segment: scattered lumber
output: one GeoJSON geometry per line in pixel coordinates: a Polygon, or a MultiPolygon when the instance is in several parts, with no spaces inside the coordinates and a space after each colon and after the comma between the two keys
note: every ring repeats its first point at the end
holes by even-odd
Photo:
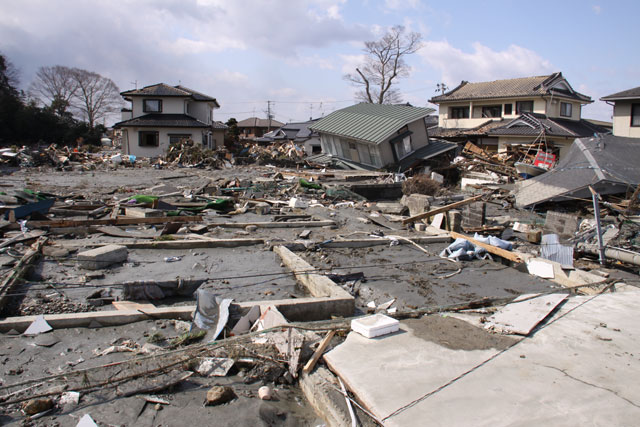
{"type": "Polygon", "coordinates": [[[467,240],[473,244],[480,247],[484,248],[488,252],[497,255],[514,262],[520,263],[524,262],[522,258],[518,255],[512,252],[481,242],[470,237],[453,231],[450,232],[451,237],[456,238],[462,238],[467,240]]]}
{"type": "Polygon", "coordinates": [[[45,236],[41,236],[25,253],[20,260],[2,282],[0,285],[0,311],[3,310],[8,298],[7,296],[15,285],[24,275],[30,267],[31,263],[35,260],[40,253],[42,247],[46,242],[48,238],[45,236]]]}
{"type": "Polygon", "coordinates": [[[480,194],[457,202],[452,203],[448,205],[433,209],[429,211],[407,218],[402,221],[403,224],[407,224],[412,223],[419,220],[433,216],[439,213],[443,213],[455,208],[460,207],[478,200],[484,196],[484,194],[480,194]]]}
{"type": "Polygon", "coordinates": [[[313,355],[305,365],[303,368],[302,372],[306,374],[312,371],[318,361],[323,354],[336,332],[335,330],[330,330],[323,339],[320,343],[318,347],[315,351],[313,355]]]}

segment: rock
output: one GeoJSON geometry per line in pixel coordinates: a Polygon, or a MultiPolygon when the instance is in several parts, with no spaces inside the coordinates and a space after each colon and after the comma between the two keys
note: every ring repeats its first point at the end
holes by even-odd
{"type": "Polygon", "coordinates": [[[43,246],[42,249],[42,255],[47,256],[55,258],[63,258],[68,256],[69,254],[69,250],[59,246],[43,246]]]}
{"type": "Polygon", "coordinates": [[[254,232],[259,228],[255,225],[247,225],[245,228],[246,231],[249,232],[254,232]]]}
{"type": "Polygon", "coordinates": [[[226,403],[236,398],[237,396],[233,389],[228,386],[214,386],[207,391],[206,400],[206,405],[217,405],[226,403]]]}
{"type": "Polygon", "coordinates": [[[262,400],[271,400],[272,398],[272,391],[270,387],[266,386],[263,386],[259,388],[258,393],[258,397],[262,400]]]}
{"type": "Polygon", "coordinates": [[[23,405],[22,409],[25,414],[31,416],[48,410],[53,408],[54,404],[53,400],[50,398],[46,398],[42,399],[33,399],[28,401],[23,405]]]}
{"type": "Polygon", "coordinates": [[[429,196],[421,194],[412,194],[408,196],[403,196],[400,203],[408,208],[410,216],[417,215],[426,212],[430,209],[430,202],[433,198],[429,196]]]}
{"type": "Polygon", "coordinates": [[[405,208],[402,204],[393,202],[377,202],[375,209],[383,213],[390,214],[400,215],[404,212],[405,208]]]}
{"type": "Polygon", "coordinates": [[[258,215],[266,215],[270,213],[270,206],[268,203],[262,202],[258,202],[255,206],[255,210],[258,215]]]}

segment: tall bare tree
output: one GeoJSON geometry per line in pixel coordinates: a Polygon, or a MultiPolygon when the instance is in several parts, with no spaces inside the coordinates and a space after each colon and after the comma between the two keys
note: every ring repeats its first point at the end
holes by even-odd
{"type": "Polygon", "coordinates": [[[78,69],[74,69],[73,74],[78,87],[77,91],[72,102],[72,106],[87,122],[92,130],[97,121],[113,113],[118,111],[122,103],[122,99],[119,93],[119,89],[112,80],[94,72],[78,69]]]}
{"type": "Polygon", "coordinates": [[[414,53],[421,47],[422,35],[416,32],[406,33],[404,26],[393,26],[379,41],[366,41],[364,51],[366,55],[364,64],[357,68],[355,74],[348,74],[343,77],[355,86],[363,87],[357,94],[357,98],[365,102],[382,104],[401,102],[401,96],[398,90],[392,86],[398,79],[409,76],[410,67],[405,63],[405,57],[414,53]]]}
{"type": "Polygon", "coordinates": [[[58,65],[50,67],[40,67],[36,73],[36,75],[29,87],[29,94],[34,98],[38,99],[45,105],[52,107],[59,113],[63,113],[70,104],[78,89],[78,84],[74,75],[74,69],[63,66],[58,65]]]}

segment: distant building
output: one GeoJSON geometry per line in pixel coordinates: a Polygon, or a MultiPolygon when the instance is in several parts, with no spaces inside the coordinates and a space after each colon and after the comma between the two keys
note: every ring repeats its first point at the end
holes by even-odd
{"type": "Polygon", "coordinates": [[[237,125],[240,133],[240,137],[246,139],[253,139],[261,137],[266,133],[278,128],[285,124],[273,119],[261,119],[256,117],[252,117],[238,122],[237,125]]]}
{"type": "Polygon", "coordinates": [[[182,86],[171,86],[161,83],[139,89],[126,91],[121,93],[125,100],[131,102],[131,108],[122,110],[122,121],[115,124],[114,128],[122,130],[122,149],[127,154],[131,154],[141,157],[157,157],[162,155],[168,148],[171,143],[185,139],[189,139],[208,148],[222,147],[224,143],[224,133],[227,126],[222,123],[213,121],[213,110],[221,107],[216,99],[182,86]]]}
{"type": "Polygon", "coordinates": [[[616,136],[640,138],[640,87],[630,89],[600,98],[601,100],[606,102],[614,107],[613,114],[613,134],[616,136]]]}
{"type": "Polygon", "coordinates": [[[265,133],[262,137],[257,139],[258,142],[262,142],[269,143],[279,141],[290,141],[304,147],[305,153],[308,155],[317,154],[321,152],[321,142],[319,134],[311,130],[309,127],[320,119],[313,119],[305,122],[293,122],[284,124],[283,126],[270,132],[265,133]]]}

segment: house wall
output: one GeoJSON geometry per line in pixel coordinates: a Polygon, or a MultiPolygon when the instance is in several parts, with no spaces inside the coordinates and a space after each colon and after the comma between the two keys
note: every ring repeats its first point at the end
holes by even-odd
{"type": "Polygon", "coordinates": [[[615,136],[640,138],[640,127],[631,127],[631,109],[632,103],[640,103],[640,99],[636,100],[624,101],[616,101],[614,105],[613,122],[613,133],[615,136]]]}
{"type": "Polygon", "coordinates": [[[321,138],[318,136],[314,136],[307,139],[304,143],[304,150],[306,154],[307,155],[311,155],[313,152],[313,147],[316,146],[321,146],[321,138]]]}
{"type": "MultiPolygon", "coordinates": [[[[516,102],[521,101],[534,101],[533,112],[541,114],[547,114],[547,101],[541,97],[536,98],[505,98],[499,99],[444,103],[439,105],[439,126],[445,128],[455,128],[466,129],[478,127],[490,120],[513,119],[520,116],[516,113],[516,102]],[[450,107],[470,107],[470,117],[466,119],[461,119],[449,118],[449,111],[450,107]],[[501,117],[492,118],[482,117],[482,106],[492,106],[495,105],[502,105],[501,117]],[[505,104],[512,104],[512,114],[505,114],[505,104]]],[[[578,118],[580,113],[578,108],[577,110],[578,118]]]]}
{"type": "Polygon", "coordinates": [[[185,103],[185,98],[179,97],[156,97],[134,96],[132,99],[132,117],[135,118],[149,113],[143,112],[143,99],[162,99],[162,114],[186,114],[185,103]]]}
{"type": "Polygon", "coordinates": [[[207,102],[187,101],[185,108],[185,112],[189,115],[204,123],[208,124],[212,124],[212,109],[207,102]]]}
{"type": "Polygon", "coordinates": [[[197,144],[203,144],[203,133],[208,129],[194,128],[158,128],[136,127],[127,127],[123,141],[123,151],[127,154],[132,154],[138,157],[158,157],[163,155],[169,147],[169,134],[190,135],[192,140],[197,144]],[[155,147],[139,146],[139,131],[159,131],[159,146],[155,147]]]}
{"type": "Polygon", "coordinates": [[[581,103],[577,102],[570,101],[557,98],[553,98],[548,100],[547,116],[551,118],[556,118],[576,120],[580,120],[581,116],[581,103]],[[572,105],[572,113],[570,117],[560,115],[561,109],[561,103],[565,102],[572,105]]]}
{"type": "Polygon", "coordinates": [[[224,146],[224,140],[225,130],[221,129],[214,129],[212,133],[212,148],[223,148],[224,146]]]}
{"type": "MultiPolygon", "coordinates": [[[[535,137],[524,137],[506,136],[502,136],[498,138],[498,152],[506,152],[509,145],[527,144],[531,144],[535,139],[535,137]]],[[[559,149],[559,158],[562,158],[568,151],[574,139],[554,137],[552,138],[548,137],[547,140],[548,143],[559,149]]]]}

